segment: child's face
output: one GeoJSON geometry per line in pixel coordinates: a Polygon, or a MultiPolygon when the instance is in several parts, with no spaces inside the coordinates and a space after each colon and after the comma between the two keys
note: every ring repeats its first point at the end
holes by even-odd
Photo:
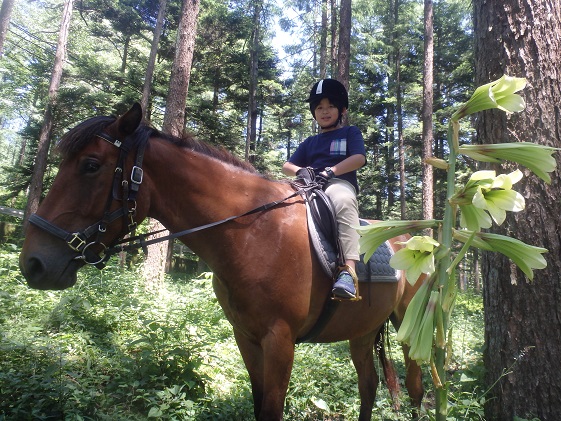
{"type": "Polygon", "coordinates": [[[339,117],[339,111],[337,107],[330,102],[328,98],[323,98],[315,109],[314,112],[314,116],[316,120],[319,125],[324,131],[328,131],[333,130],[337,128],[337,124],[339,117]]]}

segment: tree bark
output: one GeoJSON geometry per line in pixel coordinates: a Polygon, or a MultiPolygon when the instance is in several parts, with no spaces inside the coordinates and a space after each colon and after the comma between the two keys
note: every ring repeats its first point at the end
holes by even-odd
{"type": "Polygon", "coordinates": [[[340,6],[339,27],[338,61],[338,79],[348,90],[349,88],[351,43],[350,42],[351,35],[352,17],[351,7],[352,0],[341,0],[340,6]]]}
{"type": "MultiPolygon", "coordinates": [[[[163,131],[176,136],[181,136],[184,130],[185,120],[185,110],[193,56],[199,8],[199,0],[184,0],[180,20],[177,37],[175,57],[173,63],[163,125],[163,131]]],[[[146,281],[148,287],[157,290],[163,280],[169,255],[172,251],[172,242],[161,242],[149,246],[147,258],[143,270],[146,281]]],[[[162,225],[157,220],[151,220],[149,226],[151,231],[163,229],[162,225]]],[[[168,231],[163,231],[160,236],[168,235],[168,231]]]]}
{"type": "Polygon", "coordinates": [[[338,74],[337,63],[338,39],[338,21],[337,4],[337,0],[330,0],[331,16],[330,29],[331,27],[331,46],[330,50],[331,53],[330,64],[332,78],[334,74],[338,74]]]}
{"type": "MultiPolygon", "coordinates": [[[[561,185],[558,169],[552,176],[552,183],[548,185],[524,169],[525,178],[514,187],[526,198],[526,210],[509,216],[504,224],[496,232],[514,236],[524,242],[549,249],[546,269],[535,271],[534,281],[530,282],[511,262],[499,255],[485,253],[481,265],[486,284],[484,290],[486,351],[484,355],[488,384],[499,383],[491,390],[495,398],[487,400],[486,413],[488,419],[538,418],[542,421],[557,420],[561,411],[561,384],[558,378],[561,368],[561,238],[559,231],[561,216],[559,201],[561,185]]],[[[479,141],[483,143],[498,143],[510,141],[528,141],[561,148],[561,93],[559,64],[561,57],[561,4],[557,0],[474,0],[474,25],[476,44],[476,81],[478,86],[506,74],[526,78],[529,84],[522,93],[527,103],[526,111],[508,117],[497,111],[482,113],[476,124],[479,141]]],[[[512,171],[513,165],[504,165],[500,172],[512,171]]],[[[559,154],[555,154],[559,166],[559,154]]]]}
{"type": "Polygon", "coordinates": [[[27,203],[24,214],[24,230],[26,229],[29,216],[37,211],[43,191],[43,178],[46,169],[53,123],[53,115],[62,76],[63,66],[65,60],[67,43],[72,12],[73,6],[73,0],[65,0],[61,22],[54,63],[52,71],[43,122],[38,141],[38,148],[31,179],[27,203]]]}
{"type": "Polygon", "coordinates": [[[170,87],[166,102],[166,108],[163,125],[163,130],[174,135],[182,135],[185,123],[185,109],[191,71],[193,55],[194,51],[197,19],[199,11],[200,0],[184,0],[178,30],[175,55],[170,78],[170,87]]]}
{"type": "Polygon", "coordinates": [[[4,43],[9,26],[11,16],[15,2],[15,0],[3,0],[0,9],[0,57],[2,57],[4,49],[3,50],[4,43]]]}
{"type": "Polygon", "coordinates": [[[328,22],[328,7],[327,0],[322,0],[321,5],[321,18],[320,41],[320,66],[319,64],[320,72],[320,79],[325,79],[327,74],[327,53],[328,55],[327,46],[328,22]]]}
{"type": "Polygon", "coordinates": [[[163,29],[163,25],[167,4],[167,0],[160,0],[157,19],[152,42],[151,49],[144,82],[141,103],[145,121],[150,122],[149,101],[154,71],[159,42],[163,29]]]}
{"type": "Polygon", "coordinates": [[[401,74],[401,54],[398,46],[396,49],[395,65],[396,83],[396,102],[397,124],[398,147],[399,161],[399,178],[400,200],[400,215],[402,220],[407,219],[406,212],[406,186],[405,163],[405,143],[403,131],[403,120],[402,97],[401,74]]]}
{"type": "Polygon", "coordinates": [[[258,74],[258,66],[261,32],[261,20],[262,4],[261,0],[253,0],[253,29],[250,44],[250,57],[249,84],[247,129],[245,151],[245,160],[250,161],[251,151],[255,149],[257,121],[257,96],[258,74]]]}
{"type": "MultiPolygon", "coordinates": [[[[424,0],[424,55],[423,78],[423,94],[422,117],[422,135],[423,151],[422,155],[423,159],[433,156],[433,150],[432,145],[434,141],[433,138],[433,70],[434,48],[433,25],[433,4],[432,0],[424,0]]],[[[423,219],[428,220],[434,218],[434,201],[433,178],[433,166],[422,163],[422,197],[423,219]]]]}

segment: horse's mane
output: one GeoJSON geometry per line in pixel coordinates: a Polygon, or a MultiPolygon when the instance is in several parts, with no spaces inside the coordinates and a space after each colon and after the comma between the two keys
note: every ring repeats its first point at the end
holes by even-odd
{"type": "MultiPolygon", "coordinates": [[[[178,147],[190,149],[194,151],[219,160],[253,173],[258,173],[256,169],[249,163],[238,158],[222,147],[216,147],[196,139],[192,136],[187,134],[181,137],[172,136],[147,125],[140,125],[130,139],[135,145],[151,137],[157,137],[172,143],[178,147]]],[[[100,133],[110,125],[116,121],[116,117],[98,116],[86,120],[68,131],[57,144],[57,150],[64,159],[70,159],[74,156],[100,133]]]]}

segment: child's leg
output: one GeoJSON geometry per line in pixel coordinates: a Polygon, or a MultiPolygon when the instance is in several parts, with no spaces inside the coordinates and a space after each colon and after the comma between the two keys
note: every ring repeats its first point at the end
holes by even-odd
{"type": "Polygon", "coordinates": [[[359,299],[357,290],[358,286],[356,278],[356,262],[359,258],[359,236],[354,227],[359,226],[358,205],[354,188],[351,184],[343,180],[333,179],[329,183],[325,191],[327,195],[331,200],[335,209],[338,226],[338,235],[345,261],[345,263],[349,269],[340,272],[335,283],[334,283],[332,292],[335,299],[346,299],[355,300],[359,299]]]}
{"type": "Polygon", "coordinates": [[[335,209],[338,226],[338,234],[345,260],[347,265],[355,270],[355,262],[359,260],[359,235],[354,227],[359,226],[358,204],[354,187],[346,181],[338,179],[331,179],[325,192],[332,202],[335,209]]]}

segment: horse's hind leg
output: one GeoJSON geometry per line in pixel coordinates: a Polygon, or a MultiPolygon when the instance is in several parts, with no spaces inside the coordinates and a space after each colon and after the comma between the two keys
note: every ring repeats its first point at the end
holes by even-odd
{"type": "Polygon", "coordinates": [[[416,418],[421,407],[422,399],[424,394],[424,390],[422,382],[422,370],[415,360],[412,360],[409,356],[409,347],[403,343],[402,347],[404,355],[406,374],[405,384],[410,398],[413,409],[412,417],[416,418]]]}
{"type": "Polygon", "coordinates": [[[371,420],[372,410],[375,400],[379,378],[374,363],[373,349],[377,332],[376,331],[349,341],[350,347],[351,357],[358,376],[358,384],[361,401],[359,419],[359,421],[367,421],[371,420]]]}

